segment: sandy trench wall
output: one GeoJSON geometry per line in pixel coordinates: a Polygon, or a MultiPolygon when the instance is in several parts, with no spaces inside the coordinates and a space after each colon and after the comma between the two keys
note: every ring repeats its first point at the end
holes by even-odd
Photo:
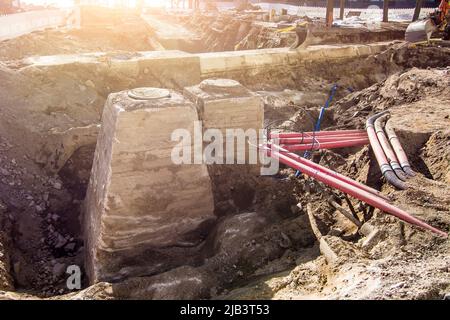
{"type": "MultiPolygon", "coordinates": [[[[159,87],[180,90],[185,87],[200,83],[200,73],[199,58],[179,51],[165,51],[163,52],[141,52],[126,60],[121,56],[111,56],[101,53],[95,54],[52,56],[31,58],[26,60],[27,66],[21,69],[21,73],[33,78],[42,76],[50,78],[61,91],[66,90],[73,90],[71,83],[76,82],[75,91],[78,86],[88,89],[82,93],[82,98],[74,97],[82,103],[82,110],[76,112],[79,102],[72,108],[74,117],[82,117],[78,122],[85,124],[78,127],[60,125],[56,128],[40,133],[46,138],[37,152],[36,161],[46,167],[50,172],[58,172],[77,149],[85,145],[95,143],[98,132],[97,126],[99,115],[94,117],[90,115],[91,124],[86,126],[89,114],[93,113],[95,109],[102,110],[104,105],[103,95],[137,87],[159,87]]],[[[63,98],[51,97],[58,100],[63,98]]],[[[35,132],[30,133],[35,137],[35,132]]],[[[30,131],[35,129],[29,127],[30,131]]]]}
{"type": "Polygon", "coordinates": [[[145,52],[138,52],[135,56],[127,58],[111,56],[101,53],[39,57],[26,59],[25,63],[30,66],[41,68],[46,68],[76,65],[80,63],[85,64],[97,64],[107,61],[111,69],[118,69],[130,75],[137,75],[140,69],[145,69],[146,74],[150,73],[159,74],[164,86],[170,88],[176,85],[181,87],[196,85],[199,78],[205,79],[214,76],[222,76],[227,73],[248,70],[263,73],[271,67],[284,65],[290,66],[312,62],[322,62],[345,59],[363,58],[380,52],[386,49],[393,42],[380,42],[371,44],[347,45],[322,45],[312,46],[303,50],[292,50],[285,48],[234,51],[191,54],[176,50],[145,52]],[[173,83],[168,83],[166,77],[173,83]]]}
{"type": "Polygon", "coordinates": [[[234,74],[247,72],[253,75],[269,72],[282,66],[289,67],[299,66],[313,63],[330,62],[342,60],[349,60],[359,58],[363,58],[373,54],[376,54],[386,49],[391,42],[379,42],[381,43],[353,45],[323,45],[313,46],[303,50],[291,50],[287,48],[281,48],[254,50],[247,50],[231,52],[217,52],[197,54],[200,58],[201,72],[203,78],[218,77],[228,77],[234,74]]]}
{"type": "MultiPolygon", "coordinates": [[[[48,75],[57,81],[61,78],[61,84],[55,84],[63,86],[65,80],[64,75],[73,73],[77,70],[84,70],[87,78],[82,80],[86,83],[92,83],[90,77],[94,76],[93,81],[97,92],[109,89],[113,92],[139,87],[155,87],[182,90],[186,87],[197,85],[201,80],[213,77],[234,79],[246,84],[261,76],[276,81],[276,70],[288,70],[292,68],[297,73],[301,73],[304,66],[316,65],[323,66],[330,64],[340,64],[364,58],[372,54],[380,52],[389,46],[390,42],[383,42],[367,45],[313,46],[305,50],[297,51],[285,48],[197,54],[191,54],[180,51],[166,51],[138,52],[130,56],[101,53],[36,57],[24,60],[24,66],[20,70],[22,74],[29,76],[37,75],[44,78],[48,75]],[[106,78],[111,87],[103,85],[106,78]],[[88,70],[92,70],[93,74],[89,74],[88,70]]],[[[47,169],[54,172],[58,172],[76,149],[82,147],[83,141],[92,142],[91,135],[85,139],[73,139],[71,134],[78,131],[73,129],[73,125],[60,126],[56,135],[51,132],[39,132],[45,138],[39,153],[39,163],[48,163],[47,169]]],[[[104,102],[99,101],[97,108],[102,109],[104,102]]],[[[97,119],[92,119],[92,125],[96,124],[97,119]]],[[[85,119],[80,127],[86,127],[85,119]]],[[[37,132],[30,132],[34,137],[37,132]]],[[[95,136],[95,128],[91,127],[95,136]]]]}

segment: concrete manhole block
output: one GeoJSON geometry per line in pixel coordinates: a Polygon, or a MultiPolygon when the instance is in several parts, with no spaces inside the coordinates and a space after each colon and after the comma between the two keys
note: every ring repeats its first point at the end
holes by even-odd
{"type": "Polygon", "coordinates": [[[184,265],[187,259],[197,259],[191,249],[176,251],[179,257],[169,249],[188,240],[194,243],[200,242],[204,239],[199,227],[215,220],[213,195],[211,181],[206,164],[196,165],[179,165],[174,163],[172,152],[178,141],[165,141],[162,147],[160,139],[169,140],[174,131],[180,128],[186,128],[192,137],[195,133],[194,122],[199,119],[197,110],[192,103],[176,92],[157,88],[140,88],[133,90],[111,94],[105,105],[99,137],[97,142],[92,171],[86,197],[84,228],[87,252],[86,259],[86,269],[90,283],[101,281],[114,281],[140,275],[142,271],[157,273],[167,267],[184,265]],[[156,258],[148,252],[160,252],[164,252],[156,258]],[[186,258],[181,252],[190,255],[186,258]]]}
{"type": "Polygon", "coordinates": [[[242,90],[242,88],[241,84],[237,81],[229,79],[207,79],[203,81],[202,81],[200,85],[201,89],[207,92],[220,92],[231,93],[237,90],[242,90]]]}
{"type": "Polygon", "coordinates": [[[142,88],[138,88],[134,89],[128,91],[128,96],[131,98],[138,100],[152,100],[157,99],[168,98],[171,96],[169,90],[165,89],[157,88],[146,87],[142,88]]]}

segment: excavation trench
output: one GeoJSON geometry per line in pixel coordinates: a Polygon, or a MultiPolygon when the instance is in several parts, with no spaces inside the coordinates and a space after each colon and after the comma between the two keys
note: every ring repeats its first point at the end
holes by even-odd
{"type": "MultiPolygon", "coordinates": [[[[85,247],[82,219],[82,209],[90,177],[99,123],[108,93],[144,86],[168,87],[180,91],[186,86],[199,83],[203,78],[193,71],[188,77],[167,75],[171,68],[178,68],[169,62],[156,73],[153,65],[135,71],[135,77],[129,75],[128,70],[112,69],[103,64],[50,67],[36,67],[23,60],[0,70],[6,87],[0,92],[6,117],[0,120],[3,128],[0,155],[3,164],[0,208],[2,229],[0,250],[7,259],[0,259],[0,290],[11,290],[48,297],[67,293],[65,269],[70,265],[84,265],[85,247]],[[17,88],[20,80],[23,89],[17,88]]],[[[293,170],[282,167],[276,176],[262,177],[243,166],[209,166],[208,171],[211,179],[214,204],[214,222],[202,224],[193,234],[202,236],[200,242],[187,241],[189,245],[150,250],[146,255],[167,263],[157,270],[142,269],[136,275],[139,279],[124,276],[112,280],[114,295],[105,293],[108,298],[212,298],[220,296],[266,298],[288,295],[289,287],[298,289],[305,297],[312,292],[319,294],[318,284],[328,266],[322,263],[318,243],[311,229],[306,211],[308,204],[312,205],[321,233],[330,236],[347,262],[354,260],[349,253],[363,236],[328,203],[331,196],[347,210],[354,209],[361,220],[369,219],[380,228],[397,229],[396,221],[385,221],[382,214],[352,199],[347,200],[334,191],[303,176],[296,178],[293,170]],[[291,282],[271,283],[282,278],[286,273],[290,274],[291,282]],[[181,263],[179,257],[187,254],[196,258],[181,263]],[[300,274],[312,275],[311,282],[302,282],[300,274]],[[177,287],[163,287],[174,279],[181,284],[177,287]],[[313,263],[317,264],[317,269],[306,267],[313,263]]],[[[438,48],[409,48],[399,43],[376,55],[328,63],[306,63],[302,65],[278,65],[256,70],[224,71],[219,77],[234,79],[260,96],[264,104],[264,124],[285,130],[311,131],[332,86],[337,83],[338,89],[331,108],[326,112],[321,129],[361,129],[368,116],[380,109],[392,109],[399,129],[398,134],[415,170],[424,175],[429,188],[436,188],[435,183],[448,183],[448,131],[444,129],[449,110],[434,110],[429,119],[433,124],[412,130],[407,127],[415,118],[402,119],[404,107],[416,110],[435,104],[437,94],[449,97],[444,85],[438,83],[440,70],[434,69],[447,66],[450,61],[449,50],[438,48]],[[421,86],[412,86],[406,79],[424,79],[421,86]],[[432,68],[429,72],[421,69],[432,68]]],[[[439,191],[441,198],[433,197],[422,187],[401,193],[393,193],[382,181],[373,156],[367,146],[312,153],[313,160],[386,193],[394,194],[396,203],[404,206],[438,226],[448,229],[448,193],[445,188],[439,191]],[[428,206],[422,211],[420,202],[410,200],[414,197],[426,199],[428,206]],[[446,213],[436,218],[433,210],[446,213]]],[[[421,237],[420,232],[403,227],[400,237],[408,239],[406,246],[413,247],[421,237]]],[[[80,293],[86,297],[97,297],[98,291],[91,287],[80,293]]],[[[440,243],[427,234],[425,238],[439,247],[440,243]]],[[[383,255],[381,247],[368,255],[383,255]]],[[[139,265],[139,260],[129,259],[130,265],[139,265]]],[[[83,286],[88,287],[88,279],[83,277],[83,286]]],[[[332,277],[325,283],[334,283],[332,277]]]]}

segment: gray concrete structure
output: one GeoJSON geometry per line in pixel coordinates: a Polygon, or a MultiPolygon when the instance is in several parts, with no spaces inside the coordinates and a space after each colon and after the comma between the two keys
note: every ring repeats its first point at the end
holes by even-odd
{"type": "MultiPolygon", "coordinates": [[[[244,133],[250,133],[253,131],[254,135],[249,134],[246,138],[250,143],[240,144],[236,138],[233,157],[236,164],[249,164],[257,164],[257,159],[248,159],[250,148],[253,148],[253,155],[255,155],[256,147],[258,143],[259,131],[263,128],[264,108],[262,101],[260,97],[243,86],[237,81],[225,79],[206,79],[196,86],[185,88],[184,95],[196,104],[200,118],[203,122],[203,130],[214,129],[218,129],[222,132],[224,139],[224,143],[236,137],[239,132],[244,133]],[[240,156],[241,161],[237,162],[240,156]]],[[[230,146],[229,142],[224,148],[224,154],[230,146]]],[[[224,158],[223,163],[231,164],[224,158]]]]}
{"type": "Polygon", "coordinates": [[[84,224],[87,256],[86,267],[91,282],[104,281],[112,281],[124,277],[149,274],[163,270],[170,265],[183,264],[189,260],[188,256],[179,257],[177,261],[168,262],[158,256],[155,252],[161,249],[173,247],[194,246],[203,240],[196,230],[206,223],[215,220],[213,198],[209,176],[205,165],[173,164],[171,157],[172,150],[178,142],[171,141],[171,135],[174,130],[182,128],[192,133],[194,129],[194,122],[198,120],[197,110],[193,104],[174,91],[153,88],[119,92],[109,96],[103,113],[102,126],[98,139],[90,182],[87,193],[84,224]]]}

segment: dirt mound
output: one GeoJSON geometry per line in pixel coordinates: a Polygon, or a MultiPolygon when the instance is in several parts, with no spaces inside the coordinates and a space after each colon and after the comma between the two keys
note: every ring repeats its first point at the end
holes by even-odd
{"type": "Polygon", "coordinates": [[[152,51],[155,49],[148,40],[153,35],[153,31],[147,27],[146,22],[136,18],[133,20],[124,21],[112,27],[107,28],[101,27],[84,27],[80,29],[60,30],[48,30],[36,32],[13,39],[0,42],[0,61],[13,60],[17,60],[32,56],[41,56],[63,54],[68,54],[116,51],[126,49],[128,51],[152,51]]]}
{"type": "MultiPolygon", "coordinates": [[[[450,131],[448,130],[439,131],[433,134],[422,149],[420,156],[424,161],[425,164],[428,169],[427,177],[436,180],[449,184],[450,184],[450,131]]],[[[448,116],[446,119],[450,119],[448,116]]]]}
{"type": "MultiPolygon", "coordinates": [[[[322,256],[312,261],[299,261],[297,266],[289,273],[275,275],[258,281],[246,287],[233,290],[226,297],[237,298],[307,299],[311,298],[356,299],[441,299],[450,291],[449,274],[449,241],[404,223],[393,217],[353,199],[348,202],[341,197],[340,202],[345,208],[354,210],[361,220],[368,221],[377,233],[371,238],[361,237],[348,222],[324,200],[309,198],[308,202],[312,204],[313,214],[328,244],[337,255],[336,261],[327,260],[322,256]]],[[[450,225],[450,188],[448,182],[448,166],[450,101],[449,78],[449,68],[425,69],[414,68],[409,70],[395,73],[383,81],[361,91],[352,93],[341,99],[333,106],[335,127],[348,128],[363,128],[368,116],[382,110],[391,109],[391,120],[418,176],[408,180],[409,189],[402,191],[395,190],[382,180],[380,171],[373,156],[367,147],[342,157],[330,152],[315,153],[316,161],[377,189],[390,196],[395,205],[434,226],[448,232],[450,225]]],[[[315,188],[323,198],[337,193],[319,184],[315,188]]]]}
{"type": "MultiPolygon", "coordinates": [[[[414,68],[406,72],[400,72],[393,75],[381,83],[377,83],[370,87],[361,91],[350,94],[341,100],[333,106],[338,125],[345,126],[352,126],[356,128],[364,128],[365,120],[370,113],[381,111],[396,107],[399,112],[412,112],[410,105],[416,102],[421,101],[420,105],[414,105],[416,109],[421,107],[419,106],[433,104],[432,99],[437,97],[439,101],[446,101],[450,99],[450,68],[440,69],[422,69],[414,68]]],[[[441,114],[440,108],[436,108],[438,113],[441,114]]],[[[448,112],[444,107],[443,112],[448,114],[448,112]]],[[[419,110],[426,113],[428,110],[419,110]]]]}

